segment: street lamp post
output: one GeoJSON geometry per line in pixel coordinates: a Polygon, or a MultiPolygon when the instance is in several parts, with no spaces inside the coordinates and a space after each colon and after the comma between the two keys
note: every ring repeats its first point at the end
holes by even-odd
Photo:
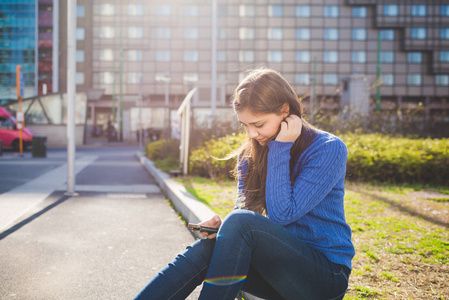
{"type": "Polygon", "coordinates": [[[171,113],[169,99],[169,85],[171,80],[170,73],[168,72],[166,73],[165,73],[163,77],[158,76],[156,79],[157,82],[164,82],[165,84],[165,106],[168,110],[168,138],[172,137],[171,136],[171,113]]]}
{"type": "Polygon", "coordinates": [[[212,39],[211,43],[212,47],[211,60],[211,115],[213,121],[215,118],[216,112],[217,92],[216,94],[217,84],[217,70],[216,72],[217,66],[217,0],[212,0],[212,12],[211,16],[212,20],[212,39]]]}

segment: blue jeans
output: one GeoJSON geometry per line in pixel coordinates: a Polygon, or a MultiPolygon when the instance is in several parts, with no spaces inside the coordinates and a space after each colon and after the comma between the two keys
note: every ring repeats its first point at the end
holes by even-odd
{"type": "Polygon", "coordinates": [[[134,299],[184,299],[199,285],[204,282],[201,294],[199,299],[234,299],[241,290],[265,299],[342,299],[348,286],[349,268],[329,261],[325,256],[297,238],[287,230],[263,216],[247,210],[236,210],[228,215],[223,222],[215,240],[199,240],[189,247],[149,282],[147,286],[134,299]]]}

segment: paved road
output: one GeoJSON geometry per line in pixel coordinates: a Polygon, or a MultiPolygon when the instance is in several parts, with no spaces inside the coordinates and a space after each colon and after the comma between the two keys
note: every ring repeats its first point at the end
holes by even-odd
{"type": "MultiPolygon", "coordinates": [[[[178,253],[193,242],[193,238],[160,192],[152,179],[134,156],[136,148],[90,148],[77,150],[76,183],[77,198],[64,196],[66,180],[66,155],[64,150],[48,150],[47,157],[42,159],[32,158],[29,152],[22,158],[6,151],[0,160],[0,299],[132,299],[147,282],[178,253]]],[[[199,295],[197,290],[188,299],[196,299],[199,295]]]]}

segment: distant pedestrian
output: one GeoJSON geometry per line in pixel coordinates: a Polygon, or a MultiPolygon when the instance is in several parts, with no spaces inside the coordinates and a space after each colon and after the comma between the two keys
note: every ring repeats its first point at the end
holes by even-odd
{"type": "Polygon", "coordinates": [[[199,233],[205,238],[196,242],[151,280],[135,299],[184,299],[199,285],[204,282],[200,299],[234,299],[241,290],[266,299],[342,299],[347,289],[352,259],[355,253],[351,238],[351,230],[345,220],[343,198],[347,156],[346,146],[340,139],[331,134],[314,128],[303,119],[303,107],[296,94],[288,83],[278,72],[268,69],[258,69],[252,71],[237,87],[233,96],[233,107],[247,134],[247,141],[240,150],[237,164],[238,192],[236,209],[222,221],[217,215],[201,224],[205,226],[219,228],[218,234],[199,233]]]}

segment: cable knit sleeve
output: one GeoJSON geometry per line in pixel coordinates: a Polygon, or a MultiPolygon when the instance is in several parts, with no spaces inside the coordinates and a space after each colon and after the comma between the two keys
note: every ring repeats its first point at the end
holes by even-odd
{"type": "Polygon", "coordinates": [[[269,147],[266,188],[266,198],[268,217],[274,221],[282,225],[286,225],[297,221],[317,206],[330,192],[341,178],[345,176],[346,171],[347,151],[345,144],[338,137],[329,138],[325,137],[313,142],[302,154],[300,158],[299,173],[292,187],[290,177],[290,150],[293,144],[274,141],[269,143],[269,147]]]}

